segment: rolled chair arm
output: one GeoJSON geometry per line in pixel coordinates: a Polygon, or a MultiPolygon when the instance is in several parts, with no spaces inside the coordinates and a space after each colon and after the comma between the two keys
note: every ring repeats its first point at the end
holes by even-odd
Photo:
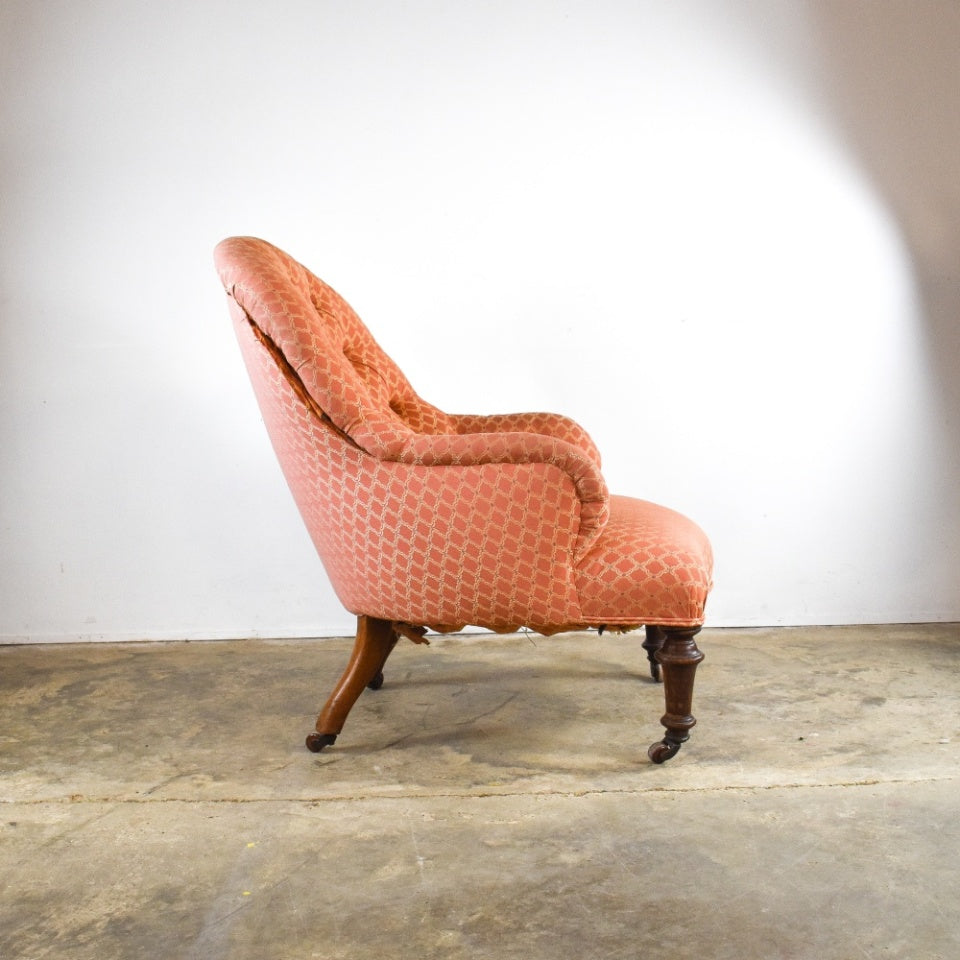
{"type": "Polygon", "coordinates": [[[499,463],[527,464],[534,463],[550,464],[565,472],[572,480],[581,504],[580,527],[575,548],[576,560],[583,556],[599,535],[607,521],[609,495],[606,484],[597,465],[584,450],[564,440],[537,433],[523,432],[444,434],[438,435],[416,434],[404,436],[403,441],[382,452],[385,460],[428,466],[470,466],[499,463]]]}
{"type": "Polygon", "coordinates": [[[470,414],[448,414],[457,434],[483,433],[530,433],[553,437],[571,444],[584,452],[599,469],[602,465],[599,451],[589,434],[580,424],[570,418],[556,413],[544,412],[516,413],[484,415],[470,414]]]}

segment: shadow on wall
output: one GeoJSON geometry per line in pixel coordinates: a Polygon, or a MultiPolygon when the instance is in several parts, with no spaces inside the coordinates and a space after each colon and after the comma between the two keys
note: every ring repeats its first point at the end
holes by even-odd
{"type": "Polygon", "coordinates": [[[928,359],[940,412],[939,437],[954,480],[952,493],[960,514],[960,493],[955,482],[960,469],[960,56],[960,5],[899,0],[882,3],[835,3],[830,0],[816,0],[808,7],[809,25],[819,52],[823,106],[898,222],[911,258],[924,317],[928,359]]]}

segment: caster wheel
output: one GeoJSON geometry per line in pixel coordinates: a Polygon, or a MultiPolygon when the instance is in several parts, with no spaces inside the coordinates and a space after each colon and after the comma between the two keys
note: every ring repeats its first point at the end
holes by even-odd
{"type": "Polygon", "coordinates": [[[384,682],[384,675],[382,671],[379,671],[370,681],[367,685],[368,689],[375,690],[379,690],[382,686],[384,682]]]}
{"type": "Polygon", "coordinates": [[[337,739],[337,734],[326,734],[312,733],[306,737],[306,746],[312,752],[317,753],[324,749],[325,746],[332,745],[337,739]]]}
{"type": "Polygon", "coordinates": [[[677,742],[669,742],[665,740],[655,743],[648,749],[648,757],[653,763],[661,764],[676,755],[680,748],[681,743],[677,742]]]}
{"type": "Polygon", "coordinates": [[[662,680],[661,675],[661,670],[659,662],[652,662],[650,665],[650,671],[652,679],[659,684],[662,680]]]}

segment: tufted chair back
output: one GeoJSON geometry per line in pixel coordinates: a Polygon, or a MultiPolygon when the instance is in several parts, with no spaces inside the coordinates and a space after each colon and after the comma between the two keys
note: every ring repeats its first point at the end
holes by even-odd
{"type": "Polygon", "coordinates": [[[350,611],[452,630],[469,623],[506,631],[524,624],[551,633],[580,620],[572,564],[597,539],[607,520],[609,496],[599,468],[599,454],[584,430],[565,418],[550,414],[489,416],[449,415],[421,399],[342,297],[287,255],[261,239],[239,237],[219,243],[214,255],[229,301],[234,324],[275,451],[336,592],[350,611]],[[446,527],[457,516],[455,531],[446,527]]]}
{"type": "Polygon", "coordinates": [[[418,396],[404,375],[341,296],[281,250],[255,238],[233,238],[218,253],[223,282],[247,318],[254,318],[259,331],[272,342],[302,383],[318,408],[323,411],[334,425],[367,453],[386,458],[414,434],[452,433],[451,418],[418,396]]]}

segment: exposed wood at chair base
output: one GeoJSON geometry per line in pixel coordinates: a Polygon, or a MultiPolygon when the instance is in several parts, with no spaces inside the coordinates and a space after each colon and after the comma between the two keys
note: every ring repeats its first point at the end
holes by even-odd
{"type": "Polygon", "coordinates": [[[646,625],[645,630],[645,638],[641,646],[646,650],[651,676],[654,681],[660,682],[661,678],[660,665],[656,657],[657,652],[662,648],[665,637],[663,627],[655,625],[646,625]]]}
{"type": "Polygon", "coordinates": [[[647,754],[654,763],[662,763],[674,756],[689,737],[689,730],[697,723],[691,712],[695,673],[698,665],[704,658],[694,639],[701,627],[661,628],[664,636],[662,647],[654,654],[662,669],[666,710],[661,722],[667,731],[664,739],[652,745],[647,754]]]}
{"type": "Polygon", "coordinates": [[[335,741],[342,729],[347,716],[364,689],[369,686],[377,690],[383,682],[383,668],[398,639],[398,635],[391,621],[364,616],[358,616],[355,644],[348,665],[325,705],[316,723],[316,733],[307,736],[306,745],[311,751],[318,752],[335,741]]]}
{"type": "MultiPolygon", "coordinates": [[[[691,712],[696,667],[705,658],[694,640],[701,627],[675,627],[647,626],[644,644],[654,678],[663,680],[666,711],[660,720],[666,731],[664,738],[649,748],[648,755],[653,762],[662,763],[674,756],[689,737],[689,731],[697,723],[691,712]]],[[[316,753],[335,742],[350,711],[365,688],[379,689],[383,682],[383,667],[401,635],[413,630],[415,642],[425,642],[422,629],[362,615],[357,620],[357,635],[348,665],[326,703],[316,722],[316,732],[306,737],[306,746],[316,753]]]]}

